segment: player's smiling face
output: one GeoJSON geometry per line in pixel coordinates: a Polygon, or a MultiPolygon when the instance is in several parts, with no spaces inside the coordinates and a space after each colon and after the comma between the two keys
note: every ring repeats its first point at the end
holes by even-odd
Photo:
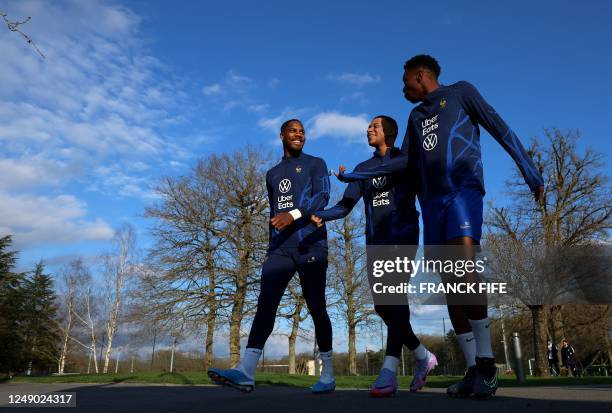
{"type": "Polygon", "coordinates": [[[283,146],[287,148],[292,151],[298,151],[302,150],[306,140],[305,135],[304,127],[301,123],[297,121],[293,121],[288,124],[281,134],[281,139],[283,143],[283,146]]]}
{"type": "Polygon", "coordinates": [[[369,125],[367,130],[367,134],[368,144],[373,147],[377,147],[385,142],[385,138],[384,131],[381,118],[374,118],[369,125]]]}
{"type": "Polygon", "coordinates": [[[403,80],[404,85],[403,92],[406,99],[412,103],[416,103],[422,100],[426,94],[424,91],[424,88],[421,81],[423,76],[423,69],[409,69],[404,71],[403,80]]]}

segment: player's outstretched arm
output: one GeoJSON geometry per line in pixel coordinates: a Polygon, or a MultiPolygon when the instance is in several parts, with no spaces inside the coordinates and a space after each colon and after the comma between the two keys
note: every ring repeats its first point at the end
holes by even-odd
{"type": "Polygon", "coordinates": [[[496,111],[487,103],[474,86],[466,82],[462,82],[463,89],[461,93],[462,100],[467,113],[471,117],[475,119],[488,131],[513,159],[519,168],[525,180],[535,197],[537,202],[541,202],[543,197],[543,189],[544,181],[533,161],[516,135],[510,128],[496,111]]]}
{"type": "Polygon", "coordinates": [[[339,180],[343,182],[351,182],[373,178],[384,175],[386,175],[402,171],[408,168],[408,156],[405,152],[395,157],[386,159],[379,165],[371,168],[365,169],[359,171],[355,170],[349,173],[342,172],[336,175],[339,180]]]}
{"type": "Polygon", "coordinates": [[[334,207],[322,211],[318,211],[312,216],[315,216],[321,220],[321,226],[323,221],[329,221],[344,218],[350,213],[361,197],[361,192],[359,182],[351,182],[346,188],[342,198],[334,207]]]}

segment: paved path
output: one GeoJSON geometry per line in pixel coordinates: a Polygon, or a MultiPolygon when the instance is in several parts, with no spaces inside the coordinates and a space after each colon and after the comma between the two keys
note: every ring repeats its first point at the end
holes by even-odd
{"type": "MultiPolygon", "coordinates": [[[[96,413],[119,412],[186,412],[236,412],[245,413],[268,412],[276,413],[295,412],[315,413],[334,412],[402,413],[409,412],[421,413],[430,412],[463,413],[490,412],[577,413],[612,412],[612,386],[530,387],[500,389],[493,399],[486,401],[467,399],[450,399],[444,393],[445,389],[428,389],[415,395],[402,390],[397,397],[389,399],[372,399],[365,390],[339,390],[332,394],[318,396],[310,394],[307,389],[287,387],[259,387],[251,394],[243,394],[229,388],[211,386],[155,385],[130,383],[108,384],[77,384],[73,383],[59,384],[9,383],[0,385],[0,406],[7,406],[8,394],[41,393],[56,391],[76,392],[76,408],[46,408],[43,412],[55,411],[96,413]]],[[[40,408],[22,408],[0,407],[2,411],[14,411],[18,413],[41,412],[40,408]]]]}

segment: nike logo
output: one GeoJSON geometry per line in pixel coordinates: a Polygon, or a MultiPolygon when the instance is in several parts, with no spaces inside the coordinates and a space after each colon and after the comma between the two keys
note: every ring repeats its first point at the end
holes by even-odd
{"type": "Polygon", "coordinates": [[[484,327],[488,329],[490,325],[490,323],[486,325],[486,326],[484,327]]]}
{"type": "Polygon", "coordinates": [[[474,337],[470,338],[469,338],[464,341],[469,342],[470,342],[474,340],[474,337]]]}
{"type": "Polygon", "coordinates": [[[486,385],[491,388],[496,387],[497,387],[498,382],[498,378],[496,373],[493,378],[491,380],[487,380],[486,378],[483,380],[486,385]]]}

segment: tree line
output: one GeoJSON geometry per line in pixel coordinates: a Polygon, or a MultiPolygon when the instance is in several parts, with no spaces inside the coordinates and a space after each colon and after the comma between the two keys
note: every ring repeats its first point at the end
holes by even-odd
{"type": "MultiPolygon", "coordinates": [[[[230,365],[239,360],[241,339],[245,337],[256,306],[260,269],[267,251],[269,213],[264,173],[272,164],[272,156],[259,148],[247,147],[230,154],[212,154],[200,160],[186,175],[161,179],[157,188],[160,201],[147,207],[144,215],[150,219],[153,245],[146,253],[139,253],[133,229],[127,224],[117,230],[110,250],[98,258],[96,278],[82,259],[76,259],[52,276],[46,274],[42,261],[30,273],[14,273],[16,253],[10,251],[11,236],[0,239],[0,372],[36,371],[64,373],[71,359],[87,360],[87,370],[98,373],[112,372],[111,358],[148,344],[152,350],[151,367],[161,338],[171,337],[173,359],[175,347],[188,337],[198,338],[204,353],[203,370],[215,362],[214,343],[226,334],[230,365]]],[[[516,175],[507,184],[510,203],[489,206],[483,243],[498,257],[495,270],[512,282],[542,282],[536,259],[525,259],[520,266],[515,257],[560,246],[599,245],[606,242],[610,228],[610,191],[601,154],[589,149],[581,151],[577,148],[578,132],[551,130],[529,149],[546,181],[545,204],[536,208],[516,175]]],[[[362,207],[358,206],[347,218],[329,223],[328,307],[335,326],[334,333],[347,336],[346,373],[358,374],[356,338],[378,326],[367,283],[362,207]]],[[[609,361],[612,355],[609,338],[610,305],[579,307],[568,305],[547,305],[518,300],[506,306],[514,327],[530,337],[527,352],[535,357],[538,375],[547,375],[546,340],[567,337],[599,349],[609,361]],[[585,326],[598,327],[598,334],[588,333],[585,326]],[[525,314],[530,314],[531,323],[526,324],[525,314]]],[[[315,342],[298,281],[293,278],[279,308],[280,330],[287,337],[289,373],[297,372],[296,343],[299,337],[315,342]]],[[[462,362],[451,334],[439,341],[449,373],[462,362]]],[[[498,345],[495,350],[498,361],[504,358],[498,345]]],[[[340,191],[331,198],[334,203],[340,196],[340,191]]]]}

